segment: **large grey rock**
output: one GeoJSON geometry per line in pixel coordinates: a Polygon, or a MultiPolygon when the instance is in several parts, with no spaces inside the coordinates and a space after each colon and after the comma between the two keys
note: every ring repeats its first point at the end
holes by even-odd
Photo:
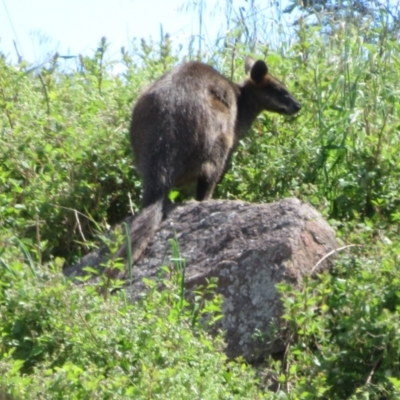
{"type": "MultiPolygon", "coordinates": [[[[180,256],[186,260],[186,287],[188,291],[197,286],[205,283],[207,278],[218,277],[218,291],[223,297],[223,315],[219,327],[224,330],[227,344],[226,352],[229,357],[244,356],[247,360],[252,361],[283,350],[284,342],[284,333],[280,330],[282,310],[282,305],[275,284],[283,281],[300,286],[303,277],[321,271],[329,266],[329,257],[318,263],[326,254],[337,247],[334,231],[313,207],[294,198],[290,198],[270,204],[251,204],[238,201],[218,201],[192,202],[170,207],[167,218],[142,258],[133,269],[134,278],[132,284],[127,289],[133,299],[143,290],[142,278],[156,277],[162,265],[170,265],[171,250],[170,239],[176,239],[179,245],[180,256]]],[[[81,266],[69,270],[69,275],[75,275],[81,266]]],[[[92,255],[92,261],[97,258],[92,255]]]]}

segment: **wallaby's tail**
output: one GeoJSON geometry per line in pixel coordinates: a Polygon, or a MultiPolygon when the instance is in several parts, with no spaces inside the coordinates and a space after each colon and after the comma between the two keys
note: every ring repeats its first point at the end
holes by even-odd
{"type": "MultiPolygon", "coordinates": [[[[127,259],[128,252],[126,242],[122,245],[114,256],[116,258],[123,258],[127,267],[130,260],[132,265],[138,261],[159,228],[161,224],[163,215],[163,198],[146,207],[132,220],[130,227],[131,255],[131,260],[127,259]]],[[[109,271],[109,276],[113,278],[122,278],[127,276],[127,271],[121,274],[116,270],[112,271],[109,271]]]]}

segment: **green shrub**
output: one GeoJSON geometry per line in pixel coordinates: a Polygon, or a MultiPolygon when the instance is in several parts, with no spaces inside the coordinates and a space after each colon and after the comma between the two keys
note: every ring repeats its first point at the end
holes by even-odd
{"type": "Polygon", "coordinates": [[[291,336],[292,343],[286,356],[284,373],[280,376],[282,386],[293,387],[292,399],[315,399],[319,398],[340,399],[378,398],[395,399],[400,395],[399,379],[400,375],[400,338],[398,334],[400,327],[400,242],[391,245],[375,244],[375,257],[366,257],[361,248],[352,255],[342,255],[336,262],[335,270],[330,274],[324,272],[317,280],[306,279],[304,288],[297,290],[283,284],[279,286],[285,305],[285,316],[291,336]]]}
{"type": "MultiPolygon", "coordinates": [[[[176,280],[163,282],[170,288],[160,293],[154,283],[148,281],[149,293],[136,303],[130,304],[122,291],[106,300],[97,294],[94,286],[76,286],[54,271],[50,273],[39,269],[34,276],[26,264],[16,263],[3,268],[0,278],[1,289],[0,300],[0,388],[19,399],[129,399],[187,399],[192,397],[212,399],[260,399],[254,374],[247,365],[239,363],[228,363],[221,350],[222,343],[220,338],[212,338],[205,334],[193,318],[193,311],[180,297],[176,280]]],[[[212,302],[204,311],[216,310],[216,303],[212,302]]],[[[199,318],[204,313],[200,310],[199,318]]]]}

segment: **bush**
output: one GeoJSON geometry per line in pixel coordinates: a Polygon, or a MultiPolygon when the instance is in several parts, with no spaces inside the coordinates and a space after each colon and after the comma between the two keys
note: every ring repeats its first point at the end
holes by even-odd
{"type": "MultiPolygon", "coordinates": [[[[196,323],[192,309],[176,295],[178,291],[177,280],[164,282],[170,288],[160,293],[154,283],[148,282],[150,292],[138,302],[130,304],[122,291],[106,300],[97,294],[94,286],[77,286],[67,281],[60,273],[36,270],[34,275],[26,264],[16,263],[7,266],[1,272],[0,321],[0,388],[19,399],[131,399],[186,399],[193,397],[212,399],[260,399],[254,374],[244,363],[228,363],[221,350],[222,343],[220,338],[210,338],[196,323]]],[[[203,311],[209,313],[217,303],[213,302],[203,311]]]]}
{"type": "Polygon", "coordinates": [[[342,256],[337,260],[335,269],[332,274],[324,273],[316,280],[307,280],[303,289],[296,290],[286,285],[280,285],[286,312],[284,317],[292,334],[292,342],[285,360],[285,371],[280,378],[283,386],[291,387],[293,399],[314,399],[319,398],[342,399],[374,398],[397,399],[400,394],[399,378],[400,374],[400,344],[398,332],[400,328],[400,243],[388,245],[376,244],[374,258],[366,257],[361,249],[352,256],[342,256]]]}

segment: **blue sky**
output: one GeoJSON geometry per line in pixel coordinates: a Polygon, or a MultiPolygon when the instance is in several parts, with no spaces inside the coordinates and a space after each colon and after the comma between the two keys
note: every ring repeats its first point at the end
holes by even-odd
{"type": "MultiPolygon", "coordinates": [[[[178,41],[184,41],[184,37],[198,32],[197,15],[192,12],[178,12],[179,7],[188,2],[184,0],[0,0],[0,51],[7,55],[9,59],[16,60],[16,54],[12,40],[17,43],[18,50],[23,57],[31,62],[38,63],[43,62],[48,54],[57,51],[63,55],[71,55],[91,53],[97,46],[101,37],[106,36],[111,45],[111,53],[118,53],[121,46],[129,46],[131,38],[152,37],[157,40],[160,34],[160,24],[162,23],[164,31],[169,33],[178,41]]],[[[206,26],[210,35],[215,35],[221,26],[223,22],[208,17],[206,26]]],[[[210,10],[218,0],[207,0],[206,4],[210,10]]],[[[239,4],[244,1],[235,1],[239,4]]]]}
{"type": "MultiPolygon", "coordinates": [[[[260,16],[257,26],[259,30],[263,30],[270,43],[274,40],[272,33],[277,21],[276,4],[287,4],[289,0],[141,0],[0,0],[0,51],[15,63],[17,57],[13,42],[15,41],[20,55],[26,60],[37,65],[44,62],[57,51],[61,55],[93,54],[102,36],[106,37],[110,45],[109,58],[117,59],[122,45],[129,49],[133,38],[152,38],[158,41],[160,37],[160,27],[162,23],[164,33],[170,33],[174,44],[187,44],[189,35],[199,35],[198,13],[192,9],[187,12],[181,10],[184,6],[203,3],[206,8],[203,14],[202,37],[206,46],[212,46],[218,33],[224,35],[226,28],[226,18],[223,10],[226,4],[232,3],[235,11],[230,17],[237,15],[240,6],[245,8],[250,15],[260,16]]],[[[253,20],[248,18],[249,24],[253,20]]]]}

